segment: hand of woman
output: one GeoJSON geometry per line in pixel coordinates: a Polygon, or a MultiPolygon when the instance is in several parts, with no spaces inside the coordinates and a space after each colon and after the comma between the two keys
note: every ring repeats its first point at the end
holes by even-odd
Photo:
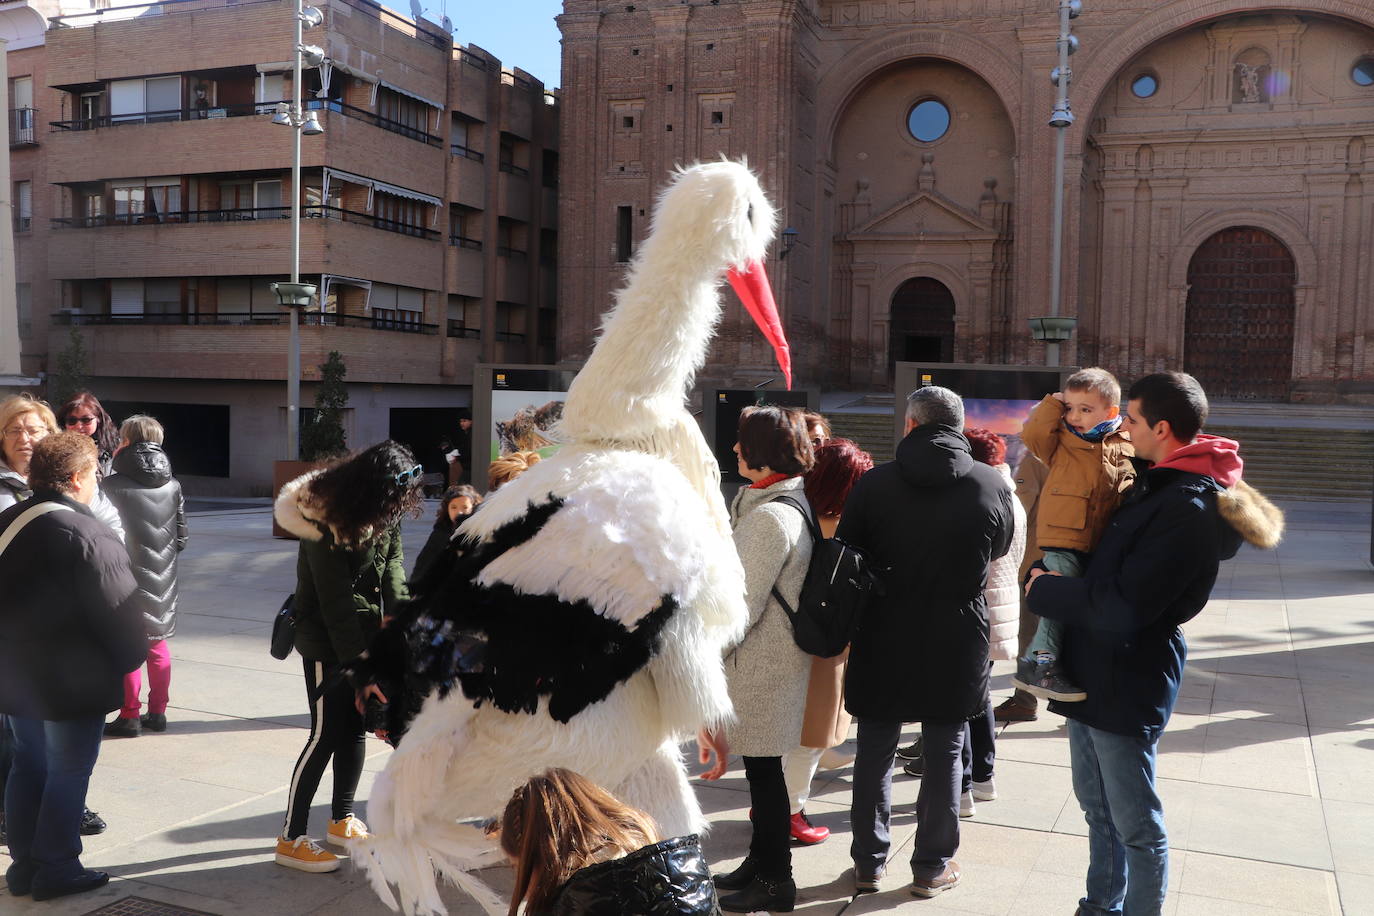
{"type": "Polygon", "coordinates": [[[377,684],[371,683],[355,691],[355,707],[360,715],[366,715],[366,706],[369,698],[376,697],[381,704],[386,705],[389,701],[377,684]]]}
{"type": "Polygon", "coordinates": [[[698,732],[699,762],[703,764],[711,764],[714,755],[714,764],[699,777],[706,780],[718,780],[725,774],[728,768],[729,744],[722,730],[713,730],[702,728],[698,732]]]}

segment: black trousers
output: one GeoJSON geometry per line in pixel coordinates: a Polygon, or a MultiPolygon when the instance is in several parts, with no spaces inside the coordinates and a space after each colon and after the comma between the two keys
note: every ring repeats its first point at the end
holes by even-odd
{"type": "Polygon", "coordinates": [[[791,877],[790,819],[791,811],[781,757],[745,757],[743,761],[751,799],[753,828],[749,856],[757,865],[760,876],[774,879],[791,877]]]}
{"type": "Polygon", "coordinates": [[[307,833],[309,811],[326,765],[333,761],[333,789],[330,818],[339,820],[353,813],[354,799],[365,761],[365,738],[364,723],[354,704],[354,691],[345,678],[333,678],[336,668],[322,662],[305,659],[303,663],[311,721],[310,736],[294,768],[288,796],[287,815],[283,836],[291,840],[307,833]],[[329,685],[323,691],[321,684],[329,685]]]}

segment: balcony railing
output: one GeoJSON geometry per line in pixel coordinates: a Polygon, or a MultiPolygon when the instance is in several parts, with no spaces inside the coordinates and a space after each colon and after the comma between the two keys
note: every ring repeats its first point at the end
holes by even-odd
{"type": "Polygon", "coordinates": [[[460,235],[451,235],[448,242],[453,246],[472,250],[481,251],[483,247],[482,240],[465,237],[460,235]]]}
{"type": "Polygon", "coordinates": [[[14,218],[14,231],[17,233],[22,233],[30,231],[32,227],[32,216],[26,216],[16,215],[14,218]]]}
{"type": "Polygon", "coordinates": [[[502,161],[499,165],[499,171],[522,177],[528,177],[529,173],[528,169],[514,164],[513,162],[502,161]]]}
{"type": "Polygon", "coordinates": [[[526,250],[505,246],[498,246],[497,251],[498,256],[514,259],[519,259],[524,260],[527,256],[526,250]]]}
{"type": "Polygon", "coordinates": [[[468,338],[475,339],[480,338],[480,329],[466,326],[462,320],[454,319],[449,319],[447,323],[447,336],[451,338],[468,338]]]}
{"type": "Polygon", "coordinates": [[[10,111],[10,139],[9,144],[11,148],[37,144],[35,129],[38,119],[39,110],[32,108],[18,108],[10,111]]]}
{"type": "MultiPolygon", "coordinates": [[[[52,315],[53,324],[75,326],[273,326],[288,324],[289,319],[287,312],[217,312],[149,313],[117,315],[64,311],[52,315]]],[[[354,327],[431,335],[438,334],[440,326],[387,317],[358,316],[314,311],[300,312],[301,326],[354,327]]]]}
{"type": "Polygon", "coordinates": [[[484,153],[459,144],[451,144],[450,149],[453,156],[468,158],[480,163],[484,161],[484,153]]]}
{"type": "MultiPolygon", "coordinates": [[[[208,120],[272,114],[276,112],[278,103],[274,101],[235,104],[203,108],[198,107],[90,117],[49,123],[56,130],[83,131],[138,124],[208,120]]],[[[328,110],[350,117],[437,148],[442,148],[442,138],[366,110],[329,99],[306,99],[305,104],[306,110],[328,110]]]]}
{"type": "MultiPolygon", "coordinates": [[[[198,223],[215,223],[289,219],[291,214],[290,205],[258,208],[243,208],[190,211],[172,211],[164,213],[113,214],[89,217],[55,218],[51,221],[56,228],[79,228],[122,227],[134,225],[180,225],[198,223]]],[[[306,219],[329,219],[368,225],[378,229],[430,240],[438,240],[442,237],[438,230],[409,224],[373,215],[330,206],[309,205],[302,208],[302,217],[306,219]]]]}
{"type": "Polygon", "coordinates": [[[221,119],[225,118],[274,114],[278,103],[265,101],[203,108],[196,107],[87,117],[71,120],[50,122],[50,126],[56,130],[83,131],[139,124],[221,119]]]}

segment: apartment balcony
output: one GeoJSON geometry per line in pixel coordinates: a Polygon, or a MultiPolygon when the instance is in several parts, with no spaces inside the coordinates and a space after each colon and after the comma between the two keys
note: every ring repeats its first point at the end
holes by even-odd
{"type": "MultiPolygon", "coordinates": [[[[59,184],[159,174],[180,174],[194,169],[197,174],[281,169],[292,157],[292,131],[270,123],[276,103],[258,103],[203,110],[183,109],[52,122],[45,141],[47,147],[48,181],[59,184]]],[[[304,165],[323,165],[325,146],[307,139],[302,145],[304,165]]]]}
{"type": "Polygon", "coordinates": [[[453,192],[452,200],[463,205],[477,209],[485,209],[487,205],[486,183],[486,164],[484,155],[461,147],[462,153],[451,152],[449,159],[450,181],[449,185],[453,192]]]}
{"type": "Polygon", "coordinates": [[[451,238],[448,252],[449,260],[449,274],[450,279],[448,292],[458,295],[480,298],[484,295],[485,285],[485,254],[482,242],[468,239],[451,238]]]}
{"type": "MultiPolygon", "coordinates": [[[[52,221],[57,232],[49,234],[49,267],[53,276],[68,279],[132,276],[203,276],[287,273],[290,269],[291,224],[289,207],[274,207],[112,215],[88,218],[59,218],[52,221]]],[[[373,215],[330,207],[303,207],[301,231],[302,269],[306,272],[330,272],[331,248],[347,253],[348,270],[332,270],[354,275],[365,266],[379,273],[362,273],[362,277],[415,286],[404,265],[418,266],[422,275],[434,274],[432,281],[419,286],[438,287],[437,269],[427,264],[440,233],[433,229],[399,223],[373,215]]]]}
{"type": "Polygon", "coordinates": [[[496,206],[499,216],[529,222],[530,218],[531,192],[528,172],[518,166],[502,163],[497,186],[496,206]]]}
{"type": "Polygon", "coordinates": [[[528,259],[524,252],[512,251],[508,249],[499,249],[496,298],[501,301],[523,305],[528,304],[530,300],[530,271],[528,259]]]}
{"type": "Polygon", "coordinates": [[[37,125],[39,121],[39,110],[32,108],[20,108],[12,110],[9,114],[10,126],[9,147],[15,149],[38,145],[37,132],[37,125]]]}
{"type": "MultiPolygon", "coordinates": [[[[68,327],[80,326],[92,374],[141,378],[254,380],[285,381],[289,318],[283,313],[113,316],[63,312],[54,315],[48,341],[50,352],[59,352],[67,345],[68,327]]],[[[331,350],[348,353],[348,380],[367,383],[440,383],[446,345],[436,326],[379,321],[369,318],[305,312],[300,329],[302,366],[322,364],[331,350]]]]}

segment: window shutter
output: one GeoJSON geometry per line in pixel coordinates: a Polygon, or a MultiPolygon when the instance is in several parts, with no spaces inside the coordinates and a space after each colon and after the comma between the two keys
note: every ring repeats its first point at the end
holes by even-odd
{"type": "Polygon", "coordinates": [[[141,316],[144,312],[144,296],[143,283],[141,279],[116,279],[111,281],[111,315],[118,316],[141,316]]]}

